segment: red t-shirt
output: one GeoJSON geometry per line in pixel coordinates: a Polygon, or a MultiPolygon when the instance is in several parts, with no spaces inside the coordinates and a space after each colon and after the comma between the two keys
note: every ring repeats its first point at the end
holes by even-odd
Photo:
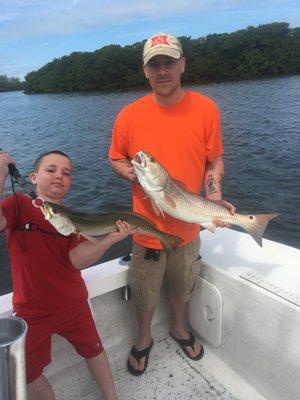
{"type": "MultiPolygon", "coordinates": [[[[114,160],[127,158],[132,159],[138,151],[142,150],[148,152],[160,163],[166,168],[172,178],[183,183],[186,190],[199,195],[205,172],[206,163],[223,154],[220,114],[216,105],[211,99],[199,93],[187,90],[182,100],[175,105],[162,107],[155,102],[151,94],[143,97],[122,109],[115,122],[114,126],[111,146],[109,152],[109,157],[114,160]]],[[[139,184],[135,183],[133,187],[133,209],[151,219],[160,230],[179,236],[183,239],[183,243],[187,243],[195,239],[199,233],[199,225],[181,221],[165,214],[165,218],[156,215],[152,207],[150,200],[145,198],[145,194],[139,184]]],[[[145,235],[135,235],[134,240],[145,247],[154,248],[161,248],[160,242],[151,236],[145,235]]]]}
{"type": "Polygon", "coordinates": [[[20,316],[37,316],[48,315],[75,307],[87,300],[88,292],[80,271],[73,266],[69,259],[69,251],[81,241],[77,235],[63,236],[45,219],[41,210],[33,206],[30,198],[20,193],[3,200],[1,204],[4,215],[7,221],[7,242],[12,272],[13,294],[13,308],[20,316]]]}

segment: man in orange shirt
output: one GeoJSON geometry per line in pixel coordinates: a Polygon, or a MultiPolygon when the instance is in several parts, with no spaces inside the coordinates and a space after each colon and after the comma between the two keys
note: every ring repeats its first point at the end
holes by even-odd
{"type": "MultiPolygon", "coordinates": [[[[211,99],[197,92],[185,90],[181,87],[181,75],[184,71],[186,61],[183,55],[181,44],[176,37],[166,33],[158,33],[151,37],[145,44],[143,52],[144,72],[153,92],[124,107],[117,117],[114,125],[109,157],[111,167],[118,175],[132,182],[133,196],[133,209],[149,218],[162,230],[183,238],[183,245],[170,254],[166,254],[157,240],[150,236],[135,234],[129,276],[129,283],[135,299],[139,333],[136,345],[132,347],[127,364],[129,372],[134,375],[140,375],[146,370],[150,351],[153,344],[150,329],[155,308],[159,300],[161,287],[165,276],[168,282],[169,296],[172,312],[172,323],[169,334],[180,346],[187,356],[193,360],[199,360],[203,355],[204,351],[200,341],[185,327],[185,311],[187,302],[196,284],[201,264],[199,253],[200,242],[199,235],[200,225],[184,222],[167,215],[165,217],[157,216],[136,179],[130,160],[141,150],[148,152],[166,168],[172,178],[183,183],[187,191],[200,194],[203,181],[207,199],[223,204],[232,213],[236,212],[234,206],[222,200],[221,182],[224,172],[220,117],[218,108],[211,99]]],[[[219,227],[224,225],[219,221],[219,227]]]]}

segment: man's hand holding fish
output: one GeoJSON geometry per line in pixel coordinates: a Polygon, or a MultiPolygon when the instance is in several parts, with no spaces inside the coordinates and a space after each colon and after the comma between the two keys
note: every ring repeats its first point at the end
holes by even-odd
{"type": "MultiPolygon", "coordinates": [[[[115,171],[119,176],[133,183],[137,181],[137,177],[136,177],[134,169],[129,159],[125,158],[126,159],[121,159],[117,165],[114,165],[115,171]]],[[[111,164],[112,167],[112,163],[113,164],[109,158],[110,165],[111,164]]]]}

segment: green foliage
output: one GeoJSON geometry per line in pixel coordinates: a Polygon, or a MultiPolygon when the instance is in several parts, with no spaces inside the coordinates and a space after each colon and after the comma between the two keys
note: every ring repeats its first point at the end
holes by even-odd
{"type": "MultiPolygon", "coordinates": [[[[298,74],[300,67],[300,28],[290,29],[288,23],[274,23],[252,27],[231,33],[214,34],[196,39],[189,37],[180,37],[187,63],[187,67],[183,78],[185,82],[193,83],[226,80],[245,79],[286,74],[298,74]]],[[[144,76],[142,66],[142,51],[145,41],[123,47],[116,45],[109,45],[93,52],[75,52],[68,56],[53,60],[37,71],[26,74],[25,93],[65,92],[70,91],[97,90],[106,91],[123,90],[147,87],[147,81],[144,76]]]]}
{"type": "Polygon", "coordinates": [[[23,90],[24,88],[24,83],[21,83],[19,78],[15,77],[12,77],[10,78],[5,75],[0,75],[0,92],[13,91],[23,90]]]}

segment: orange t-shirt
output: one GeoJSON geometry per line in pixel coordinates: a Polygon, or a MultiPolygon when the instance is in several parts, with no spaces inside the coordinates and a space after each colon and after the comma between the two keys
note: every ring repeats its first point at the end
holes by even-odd
{"type": "MultiPolygon", "coordinates": [[[[217,107],[211,99],[199,93],[190,90],[185,92],[183,99],[174,106],[160,106],[153,99],[151,94],[145,96],[123,108],[117,117],[113,129],[112,141],[108,156],[113,160],[128,158],[133,159],[136,153],[141,150],[148,152],[161,164],[166,168],[172,178],[183,183],[186,190],[199,195],[204,176],[206,162],[211,161],[216,157],[222,155],[223,151],[221,133],[220,115],[217,107]]],[[[149,198],[146,199],[142,187],[137,183],[133,183],[133,210],[149,218],[161,230],[178,236],[183,239],[184,244],[194,240],[199,233],[199,225],[182,221],[167,215],[163,216],[157,216],[153,209],[149,198]]],[[[148,248],[161,249],[160,241],[148,235],[134,235],[134,240],[139,244],[148,248]]]]}

